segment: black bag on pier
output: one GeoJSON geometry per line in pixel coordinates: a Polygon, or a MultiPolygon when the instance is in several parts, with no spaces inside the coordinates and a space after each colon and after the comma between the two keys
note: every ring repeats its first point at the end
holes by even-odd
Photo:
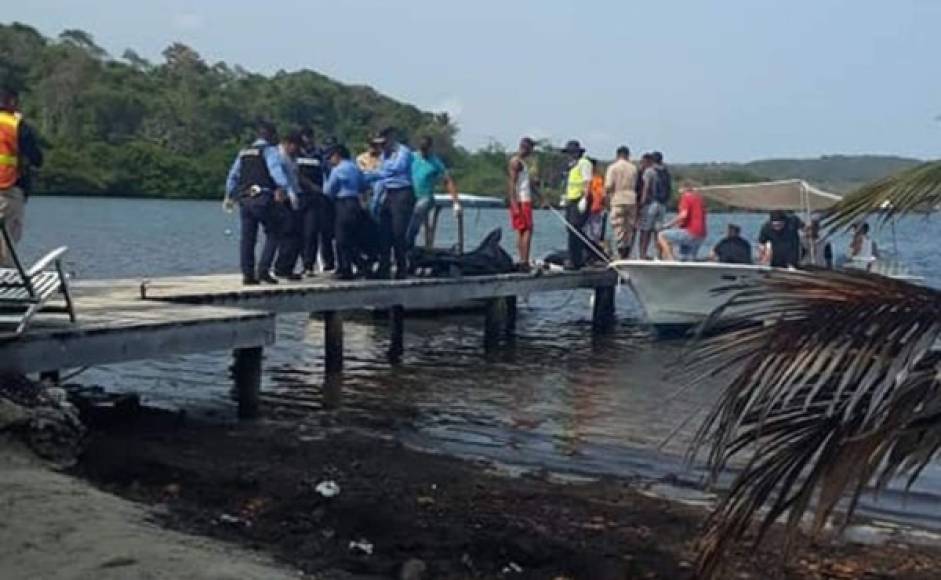
{"type": "Polygon", "coordinates": [[[413,269],[420,273],[426,272],[435,277],[445,277],[489,275],[514,272],[514,265],[512,257],[500,246],[501,236],[501,228],[496,228],[485,237],[479,246],[472,251],[462,255],[457,253],[456,249],[435,249],[429,250],[417,247],[411,251],[410,258],[413,269]]]}

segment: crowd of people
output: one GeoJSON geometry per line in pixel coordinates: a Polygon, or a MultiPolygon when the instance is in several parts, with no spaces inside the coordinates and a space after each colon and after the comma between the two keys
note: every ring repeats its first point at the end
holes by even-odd
{"type": "Polygon", "coordinates": [[[673,193],[673,178],[661,152],[643,153],[638,164],[633,163],[629,146],[617,147],[614,160],[602,173],[600,162],[589,157],[578,141],[572,139],[563,149],[569,160],[563,179],[561,205],[565,208],[568,233],[568,253],[567,268],[579,270],[587,261],[606,261],[614,257],[628,260],[635,248],[638,259],[651,259],[651,244],[658,259],[693,260],[706,236],[706,208],[701,196],[689,181],[682,184],[677,216],[666,222],[666,210],[673,193]],[[610,221],[614,239],[613,248],[608,248],[606,242],[606,226],[610,221]]]}
{"type": "MultiPolygon", "coordinates": [[[[414,151],[400,140],[394,128],[385,129],[369,141],[368,148],[353,159],[347,147],[332,140],[319,147],[310,128],[304,128],[279,138],[272,124],[261,122],[254,142],[239,153],[227,175],[225,208],[241,207],[241,268],[245,284],[278,283],[278,279],[296,280],[317,274],[318,258],[323,271],[333,271],[336,278],[350,279],[358,277],[403,278],[411,273],[409,254],[435,203],[434,192],[441,184],[450,195],[455,214],[462,211],[456,184],[444,163],[435,153],[431,137],[422,137],[414,151]],[[260,228],[266,234],[260,258],[256,263],[255,249],[260,228]]],[[[647,153],[635,166],[627,146],[618,147],[615,160],[603,172],[600,162],[590,158],[577,140],[570,140],[562,150],[568,160],[562,180],[561,206],[564,210],[568,236],[566,269],[578,269],[591,262],[630,257],[638,235],[637,256],[646,260],[652,244],[659,258],[693,259],[706,234],[705,205],[691,184],[684,184],[679,203],[679,215],[665,224],[666,208],[672,193],[672,177],[659,152],[647,153]],[[617,246],[613,250],[606,244],[606,231],[610,220],[617,246]]],[[[517,268],[526,272],[532,267],[533,207],[541,197],[531,162],[537,143],[525,136],[507,163],[507,200],[511,228],[516,232],[517,268]]]]}
{"type": "MultiPolygon", "coordinates": [[[[852,237],[844,256],[836,256],[829,239],[821,235],[821,226],[819,220],[813,219],[807,224],[791,212],[777,210],[771,212],[768,219],[762,226],[758,235],[757,263],[779,268],[796,268],[807,267],[830,268],[850,262],[858,266],[864,266],[880,258],[877,243],[870,236],[870,226],[866,221],[852,226],[852,237]],[[843,262],[837,263],[838,258],[843,262]]],[[[726,234],[714,247],[707,259],[724,263],[739,264],[754,264],[752,244],[742,236],[741,227],[736,224],[728,224],[726,234]]]]}
{"type": "MultiPolygon", "coordinates": [[[[420,138],[414,152],[391,127],[377,133],[354,160],[348,148],[330,137],[318,145],[313,129],[305,126],[280,137],[271,123],[259,122],[254,142],[239,152],[227,176],[224,206],[230,212],[239,207],[241,226],[240,261],[243,282],[248,285],[300,279],[331,271],[336,278],[403,278],[411,274],[409,255],[422,228],[427,228],[437,188],[448,192],[455,215],[463,212],[456,184],[429,137],[420,138]],[[259,229],[266,233],[261,255],[255,260],[259,229]]],[[[644,153],[636,164],[627,145],[616,148],[614,161],[606,166],[588,156],[578,140],[570,140],[562,150],[567,160],[562,177],[561,206],[568,235],[566,269],[579,269],[587,263],[622,258],[696,260],[707,235],[707,206],[692,182],[681,183],[676,215],[666,222],[666,211],[673,194],[673,178],[660,152],[644,153]],[[613,229],[613,245],[607,245],[607,224],[613,229]]],[[[32,168],[42,166],[43,158],[35,132],[22,118],[16,91],[0,87],[0,217],[7,235],[0,238],[0,268],[13,266],[8,246],[21,239],[32,168]]],[[[806,225],[792,213],[774,210],[758,234],[757,262],[777,267],[834,267],[834,253],[815,220],[806,225]]],[[[506,197],[511,227],[516,233],[517,269],[528,272],[533,263],[531,252],[534,230],[534,203],[554,210],[541,195],[533,164],[536,142],[525,136],[508,160],[506,197]]],[[[742,237],[741,227],[729,223],[726,234],[709,252],[708,259],[727,263],[754,264],[752,245],[742,237]]],[[[870,238],[868,223],[855,226],[847,258],[858,261],[876,260],[879,250],[870,238]]]]}
{"type": "Polygon", "coordinates": [[[254,143],[239,152],[227,176],[224,207],[231,211],[238,204],[241,218],[241,268],[244,285],[277,284],[279,279],[294,280],[317,275],[317,267],[339,279],[370,278],[405,278],[409,273],[408,254],[422,228],[426,227],[438,183],[443,183],[450,194],[455,214],[462,211],[456,186],[442,160],[435,154],[431,137],[422,138],[415,152],[399,141],[396,129],[386,128],[370,140],[367,150],[353,159],[349,148],[329,138],[321,147],[309,126],[289,133],[279,139],[274,125],[261,121],[254,143]],[[265,243],[256,263],[256,248],[259,230],[265,231],[265,243]]]}

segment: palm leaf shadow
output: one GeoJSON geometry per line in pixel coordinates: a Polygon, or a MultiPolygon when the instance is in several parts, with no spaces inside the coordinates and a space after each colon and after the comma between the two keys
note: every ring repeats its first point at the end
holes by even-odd
{"type": "Polygon", "coordinates": [[[743,458],[747,466],[736,475],[729,491],[708,519],[700,544],[699,570],[702,577],[715,577],[728,546],[744,537],[757,522],[756,542],[760,542],[773,523],[785,515],[788,544],[795,540],[802,518],[812,509],[815,515],[812,533],[818,534],[846,492],[852,492],[847,518],[852,514],[861,493],[873,482],[879,489],[897,476],[908,475],[911,484],[941,445],[940,356],[932,349],[941,335],[941,291],[862,272],[815,271],[776,272],[733,289],[729,300],[706,324],[739,323],[735,331],[696,341],[684,364],[690,377],[702,378],[727,372],[732,378],[700,429],[690,451],[691,459],[704,453],[711,478],[715,478],[733,459],[743,458]],[[744,325],[756,319],[764,324],[744,325]]]}

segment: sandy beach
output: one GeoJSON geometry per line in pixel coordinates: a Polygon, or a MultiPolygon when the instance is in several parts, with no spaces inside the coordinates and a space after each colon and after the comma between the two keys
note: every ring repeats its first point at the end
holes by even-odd
{"type": "Polygon", "coordinates": [[[242,547],[163,528],[154,522],[155,513],[151,508],[96,489],[85,481],[57,472],[13,442],[2,441],[0,447],[0,577],[9,580],[147,579],[262,580],[297,578],[297,572],[242,547]]]}

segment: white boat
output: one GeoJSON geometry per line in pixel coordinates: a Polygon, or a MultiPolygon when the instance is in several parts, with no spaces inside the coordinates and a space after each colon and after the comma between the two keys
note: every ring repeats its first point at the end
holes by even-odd
{"type": "MultiPolygon", "coordinates": [[[[771,266],[697,262],[630,260],[619,260],[611,264],[628,283],[645,312],[647,321],[660,334],[673,334],[686,331],[702,322],[729,298],[718,290],[756,278],[774,270],[771,266]]],[[[787,180],[750,184],[705,187],[698,189],[704,197],[734,208],[757,211],[780,210],[802,212],[810,216],[811,212],[828,209],[842,198],[838,195],[820,190],[801,180],[787,180]]],[[[847,263],[847,267],[861,268],[892,277],[910,280],[917,279],[898,263],[890,260],[879,260],[865,264],[847,263]]]]}

